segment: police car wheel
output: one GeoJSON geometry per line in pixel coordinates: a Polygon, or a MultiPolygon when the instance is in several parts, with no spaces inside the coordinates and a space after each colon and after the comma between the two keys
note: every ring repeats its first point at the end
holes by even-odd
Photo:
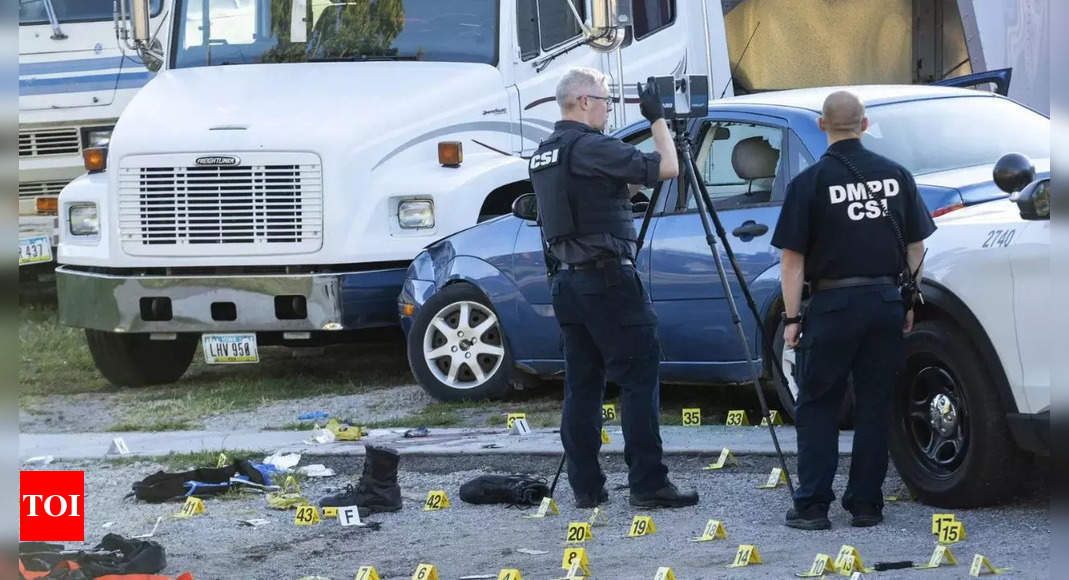
{"type": "Polygon", "coordinates": [[[942,507],[971,507],[991,504],[1008,495],[1015,489],[1024,459],[1014,446],[993,381],[976,363],[981,357],[965,334],[949,321],[931,320],[919,322],[906,340],[905,366],[893,395],[890,431],[890,453],[901,476],[920,501],[942,507]]]}
{"type": "Polygon", "coordinates": [[[482,293],[469,284],[460,283],[448,286],[433,296],[422,307],[416,316],[409,334],[407,351],[410,365],[421,386],[432,396],[443,401],[488,399],[505,397],[512,389],[511,378],[515,370],[497,314],[482,293]]]}
{"type": "Polygon", "coordinates": [[[148,334],[122,334],[86,329],[85,334],[87,343],[96,367],[107,380],[118,386],[137,387],[172,383],[178,380],[189,367],[198,343],[196,334],[181,334],[173,341],[152,341],[148,334]]]}
{"type": "MultiPolygon", "coordinates": [[[[780,361],[782,369],[787,376],[786,386],[775,366],[770,363],[769,374],[783,413],[793,421],[794,417],[794,409],[798,394],[798,386],[793,375],[796,354],[793,349],[784,349],[783,330],[783,323],[779,322],[772,340],[775,352],[771,355],[780,361]]],[[[854,395],[852,379],[848,379],[847,391],[840,410],[839,423],[840,428],[847,429],[853,428],[853,421],[854,395]]]]}

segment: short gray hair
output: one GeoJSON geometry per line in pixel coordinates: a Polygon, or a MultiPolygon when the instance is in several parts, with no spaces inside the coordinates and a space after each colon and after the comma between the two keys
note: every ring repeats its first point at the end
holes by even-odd
{"type": "Polygon", "coordinates": [[[606,75],[596,69],[584,67],[576,67],[569,70],[563,75],[556,88],[556,101],[562,110],[571,109],[575,104],[575,99],[585,94],[590,90],[599,87],[608,89],[608,85],[606,75]]]}

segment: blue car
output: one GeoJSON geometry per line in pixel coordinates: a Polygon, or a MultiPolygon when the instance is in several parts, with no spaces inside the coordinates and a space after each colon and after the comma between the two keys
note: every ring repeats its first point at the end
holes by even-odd
{"type": "MultiPolygon", "coordinates": [[[[411,369],[424,389],[439,400],[499,398],[542,378],[563,374],[562,338],[553,311],[538,225],[532,220],[507,214],[432,243],[411,263],[398,301],[411,369]]],[[[827,140],[816,124],[824,98],[835,88],[816,88],[763,93],[722,99],[710,104],[708,116],[689,125],[696,160],[761,315],[757,321],[747,309],[731,273],[732,294],[737,298],[750,345],[767,378],[772,378],[769,357],[793,358],[781,352],[779,251],[770,244],[788,181],[822,156],[827,140]],[[759,332],[773,333],[773,352],[765,352],[759,332]]],[[[992,168],[1002,154],[1015,151],[1032,158],[1041,177],[1049,171],[1049,119],[1004,97],[979,91],[933,86],[851,86],[866,103],[870,126],[863,139],[866,146],[901,163],[914,173],[924,202],[935,217],[972,204],[1007,197],[992,181],[992,168]]],[[[693,196],[681,196],[675,180],[663,182],[652,222],[636,265],[658,316],[662,352],[661,377],[667,383],[747,384],[752,376],[730,318],[729,308],[706,241],[693,196]]],[[[644,150],[654,149],[647,124],[639,123],[619,131],[616,135],[644,150]]],[[[791,414],[796,388],[772,380],[783,408],[791,414]]],[[[643,216],[636,212],[636,230],[643,216]]]]}

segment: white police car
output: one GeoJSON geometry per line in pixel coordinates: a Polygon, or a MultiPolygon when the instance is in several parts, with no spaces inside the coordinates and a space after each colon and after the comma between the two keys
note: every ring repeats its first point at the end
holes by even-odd
{"type": "Polygon", "coordinates": [[[992,503],[1013,493],[1030,453],[1049,454],[1052,346],[1049,337],[1049,314],[1051,310],[1049,178],[1033,181],[1035,173],[1024,156],[1006,155],[996,167],[996,182],[1006,191],[1024,190],[1011,201],[997,200],[956,211],[937,219],[938,231],[927,242],[923,287],[925,303],[917,309],[914,330],[907,338],[905,368],[894,395],[891,422],[890,452],[898,471],[920,501],[944,507],[967,507],[992,503]]]}

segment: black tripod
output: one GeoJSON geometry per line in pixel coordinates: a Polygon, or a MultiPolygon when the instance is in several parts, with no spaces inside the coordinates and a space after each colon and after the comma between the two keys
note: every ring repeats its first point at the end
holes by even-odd
{"type": "MultiPolygon", "coordinates": [[[[766,418],[775,449],[792,498],[794,494],[794,486],[782,452],[760,381],[760,372],[752,356],[742,323],[720,254],[717,250],[717,236],[722,241],[724,248],[750,311],[760,327],[762,320],[711,199],[703,180],[699,179],[690,141],[687,135],[687,119],[676,118],[671,121],[671,125],[682,178],[680,194],[685,198],[687,191],[695,191],[700,207],[698,212],[729,308],[736,331],[752,373],[752,380],[761,406],[762,416],[766,418]],[[711,228],[710,217],[713,223],[711,228]]],[[[636,255],[640,252],[661,192],[659,188],[654,191],[638,234],[636,255]]],[[[550,489],[550,497],[552,497],[567,457],[563,454],[550,489]]],[[[770,353],[774,352],[768,333],[759,328],[764,348],[770,353]]],[[[780,361],[771,355],[773,365],[781,380],[786,381],[780,361]]]]}
{"type": "MultiPolygon", "coordinates": [[[[692,154],[692,146],[687,134],[687,119],[675,118],[671,122],[682,180],[680,184],[681,199],[685,199],[688,190],[695,193],[699,207],[698,213],[705,233],[706,241],[712,255],[737,334],[752,373],[752,380],[761,408],[762,415],[767,421],[773,443],[792,498],[794,494],[793,483],[782,452],[760,381],[760,371],[752,356],[736,303],[729,284],[722,259],[717,249],[717,236],[720,239],[749,309],[758,325],[764,348],[770,354],[775,352],[768,334],[762,326],[762,320],[713,203],[703,180],[698,178],[698,170],[692,154]]],[[[661,189],[656,189],[645,214],[638,236],[638,248],[641,250],[650,221],[657,204],[661,189]]],[[[772,354],[772,363],[781,380],[786,381],[780,361],[772,354]]]]}

